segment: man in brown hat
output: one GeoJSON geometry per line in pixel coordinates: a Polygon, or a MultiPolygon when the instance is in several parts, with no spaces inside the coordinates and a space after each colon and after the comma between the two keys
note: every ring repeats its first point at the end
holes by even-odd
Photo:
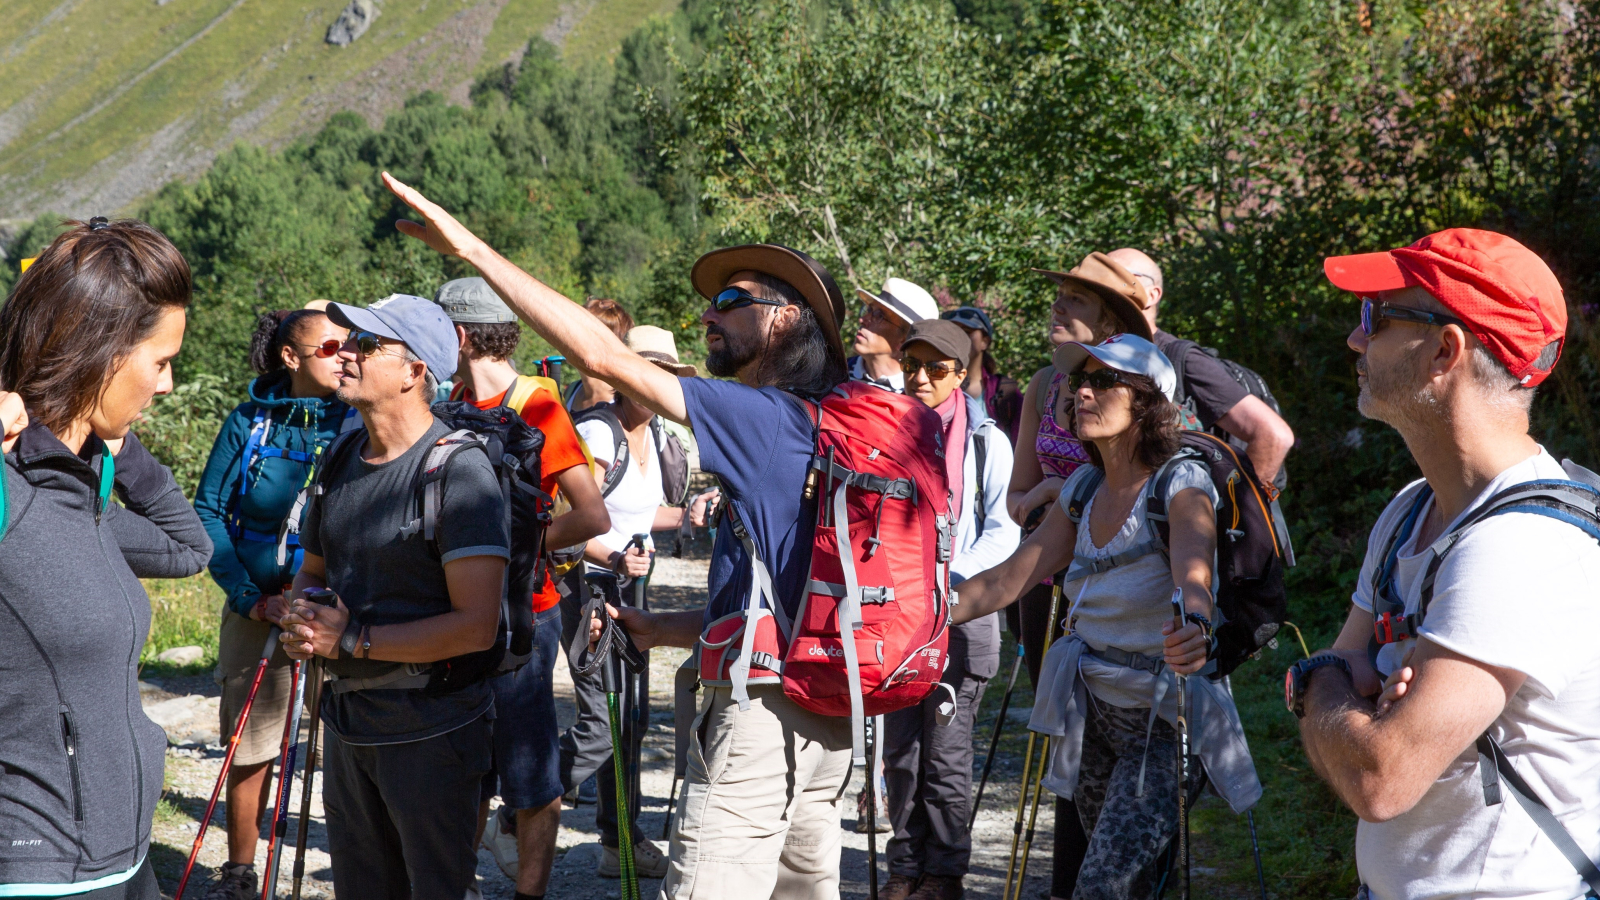
{"type": "Polygon", "coordinates": [[[1146,298],[1141,313],[1152,334],[1151,340],[1167,356],[1179,374],[1179,404],[1188,408],[1203,429],[1219,428],[1242,443],[1263,483],[1273,484],[1295,439],[1292,429],[1280,415],[1236,380],[1220,360],[1192,341],[1186,341],[1161,330],[1157,325],[1158,307],[1165,294],[1162,270],[1148,255],[1134,248],[1123,248],[1104,255],[1107,261],[1143,285],[1146,298]]]}
{"type": "MultiPolygon", "coordinates": [[[[746,540],[731,527],[718,528],[709,577],[708,608],[667,614],[623,610],[621,617],[638,647],[694,645],[706,624],[743,609],[747,596],[768,597],[795,615],[809,574],[815,504],[803,503],[805,477],[814,451],[812,420],[795,395],[821,396],[845,380],[845,355],[837,327],[844,314],[843,296],[825,268],[801,252],[773,244],[750,245],[713,251],[696,262],[690,280],[709,305],[703,315],[710,373],[733,381],[677,377],[629,349],[594,316],[503,258],[438,206],[385,173],[385,183],[426,222],[397,221],[398,229],[472,265],[519,316],[578,367],[666,418],[692,426],[699,443],[702,468],[717,475],[746,540]],[[772,583],[758,585],[746,542],[763,563],[772,583]]],[[[785,697],[781,685],[751,685],[744,709],[724,686],[705,688],[674,828],[663,894],[676,900],[837,896],[840,859],[839,801],[851,770],[850,719],[809,713],[785,697]]]]}

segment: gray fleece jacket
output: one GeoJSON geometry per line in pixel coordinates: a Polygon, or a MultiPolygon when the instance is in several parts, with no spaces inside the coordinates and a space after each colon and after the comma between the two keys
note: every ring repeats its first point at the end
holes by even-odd
{"type": "Polygon", "coordinates": [[[167,470],[130,434],[114,463],[117,502],[100,503],[100,441],[91,436],[80,456],[69,451],[46,427],[37,424],[26,429],[5,461],[6,529],[0,544],[0,885],[62,886],[115,878],[136,866],[148,852],[153,814],[163,783],[165,736],[141,710],[136,667],[151,624],[151,606],[139,577],[185,577],[203,570],[213,548],[202,524],[167,470]]]}

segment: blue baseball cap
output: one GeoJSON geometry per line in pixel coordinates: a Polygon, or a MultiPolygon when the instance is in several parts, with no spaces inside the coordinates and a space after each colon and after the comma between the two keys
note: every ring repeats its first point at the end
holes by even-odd
{"type": "Polygon", "coordinates": [[[993,337],[993,325],[988,315],[981,309],[971,306],[964,306],[959,308],[942,312],[939,318],[950,321],[964,328],[982,331],[986,336],[993,337]]]}
{"type": "Polygon", "coordinates": [[[1175,370],[1165,355],[1151,342],[1133,334],[1119,332],[1097,345],[1078,342],[1067,342],[1056,348],[1052,357],[1054,368],[1063,375],[1068,375],[1082,367],[1089,357],[1093,357],[1106,367],[1126,373],[1149,376],[1169,400],[1173,399],[1177,383],[1175,370]]]}
{"type": "Polygon", "coordinates": [[[387,339],[402,342],[427,365],[430,372],[440,383],[451,380],[457,369],[459,347],[454,325],[441,307],[429,299],[412,295],[393,294],[364,308],[340,303],[330,303],[325,313],[335,324],[355,330],[366,331],[387,339]]]}

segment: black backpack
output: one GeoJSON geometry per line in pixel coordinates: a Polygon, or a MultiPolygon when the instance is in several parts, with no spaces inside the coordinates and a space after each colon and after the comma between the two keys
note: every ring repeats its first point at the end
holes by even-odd
{"type": "MultiPolygon", "coordinates": [[[[686,498],[689,484],[689,471],[688,456],[677,436],[667,431],[661,418],[656,415],[650,423],[663,482],[664,503],[669,506],[681,505],[686,498]]],[[[630,461],[630,451],[623,426],[613,404],[601,403],[581,411],[573,417],[574,426],[591,421],[603,422],[610,430],[613,444],[613,463],[607,471],[601,487],[602,498],[610,496],[625,475],[630,461]]]]}
{"type": "MultiPolygon", "coordinates": [[[[499,480],[511,555],[505,572],[495,643],[488,649],[432,663],[425,693],[446,694],[502,673],[517,671],[532,655],[534,631],[531,596],[543,588],[548,575],[543,542],[551,516],[552,498],[539,489],[544,435],[507,406],[481,410],[468,401],[435,402],[431,412],[452,431],[430,448],[414,480],[417,516],[401,531],[404,538],[421,533],[433,558],[442,556],[434,536],[443,486],[451,462],[463,451],[476,448],[485,452],[499,480]]],[[[330,446],[316,485],[316,494],[324,493],[327,474],[336,470],[365,429],[340,434],[330,446]]]]}
{"type": "MultiPolygon", "coordinates": [[[[1287,616],[1283,547],[1279,539],[1279,524],[1248,457],[1234,449],[1227,441],[1206,432],[1184,431],[1179,451],[1154,473],[1146,510],[1147,519],[1155,525],[1156,539],[1109,560],[1094,560],[1092,571],[1101,571],[1158,552],[1165,556],[1171,543],[1165,496],[1177,462],[1194,459],[1207,468],[1222,502],[1216,512],[1218,584],[1214,628],[1217,644],[1213,669],[1208,667],[1207,676],[1218,680],[1269,645],[1287,616]]],[[[1068,518],[1081,525],[1084,508],[1105,476],[1095,468],[1076,487],[1068,502],[1068,518]]]]}
{"type": "MultiPolygon", "coordinates": [[[[1217,360],[1231,377],[1250,394],[1263,401],[1273,412],[1281,414],[1281,407],[1264,379],[1255,371],[1232,360],[1222,357],[1217,349],[1203,346],[1193,341],[1177,339],[1170,346],[1172,353],[1170,360],[1175,369],[1176,379],[1174,401],[1182,410],[1185,426],[1193,430],[1204,430],[1199,418],[1196,400],[1186,390],[1186,362],[1192,350],[1197,350],[1217,360]]],[[[1232,444],[1242,455],[1246,449],[1243,442],[1214,426],[1210,432],[1232,444]]],[[[1287,481],[1285,471],[1280,468],[1275,487],[1280,491],[1286,487],[1287,481]]]]}

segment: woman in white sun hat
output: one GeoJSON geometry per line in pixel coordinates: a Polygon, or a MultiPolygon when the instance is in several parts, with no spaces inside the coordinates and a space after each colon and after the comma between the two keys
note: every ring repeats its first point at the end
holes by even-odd
{"type": "MultiPolygon", "coordinates": [[[[1106,898],[1150,897],[1162,875],[1163,851],[1177,831],[1179,781],[1174,676],[1196,673],[1207,663],[1211,641],[1218,494],[1206,467],[1188,458],[1173,459],[1180,446],[1178,410],[1171,400],[1176,378],[1172,365],[1151,342],[1132,334],[1117,334],[1096,345],[1069,341],[1056,349],[1052,360],[1073,393],[1072,423],[1092,461],[1071,475],[1037,531],[1005,563],[963,582],[952,621],[965,621],[1002,608],[1050,573],[1066,568],[1059,614],[1068,630],[1043,659],[1031,729],[1053,736],[1046,789],[1074,801],[1089,841],[1074,897],[1106,898]],[[1146,507],[1155,490],[1162,490],[1169,523],[1167,550],[1161,553],[1146,507]],[[1170,597],[1182,588],[1187,623],[1175,632],[1170,597]]],[[[1261,793],[1232,698],[1221,683],[1197,677],[1188,681],[1190,751],[1214,788],[1238,813],[1252,807],[1261,793]]]]}

